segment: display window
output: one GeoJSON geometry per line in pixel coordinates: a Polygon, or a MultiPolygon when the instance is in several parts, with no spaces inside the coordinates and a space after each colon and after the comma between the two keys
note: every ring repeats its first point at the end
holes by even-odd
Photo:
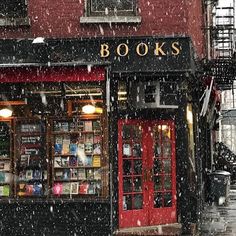
{"type": "Polygon", "coordinates": [[[105,84],[102,80],[95,82],[69,82],[47,83],[28,83],[4,84],[0,90],[0,194],[0,198],[106,198],[108,195],[108,168],[107,143],[107,121],[106,108],[104,103],[105,97],[105,84]]]}

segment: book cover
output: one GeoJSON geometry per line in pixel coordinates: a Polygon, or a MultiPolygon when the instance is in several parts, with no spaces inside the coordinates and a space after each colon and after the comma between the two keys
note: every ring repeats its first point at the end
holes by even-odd
{"type": "Polygon", "coordinates": [[[101,157],[98,155],[94,155],[93,158],[92,166],[95,167],[101,167],[101,157]]]}
{"type": "Polygon", "coordinates": [[[78,164],[78,160],[77,156],[70,156],[69,159],[69,166],[72,167],[76,167],[78,164]]]}
{"type": "Polygon", "coordinates": [[[101,135],[94,135],[94,143],[96,144],[97,143],[101,143],[101,135]]]}
{"type": "Polygon", "coordinates": [[[8,185],[2,185],[4,186],[0,186],[0,196],[9,197],[10,195],[10,186],[8,185]]]}
{"type": "Polygon", "coordinates": [[[95,186],[92,182],[88,187],[87,193],[90,194],[95,194],[95,186]]]}
{"type": "Polygon", "coordinates": [[[25,166],[29,165],[30,155],[22,154],[24,155],[20,155],[20,164],[24,166],[25,166]]]}
{"type": "Polygon", "coordinates": [[[93,121],[93,130],[96,131],[100,131],[101,129],[101,124],[100,120],[95,120],[97,121],[93,121]]]}
{"type": "Polygon", "coordinates": [[[54,167],[62,167],[62,162],[61,157],[54,157],[54,167]]]}
{"type": "Polygon", "coordinates": [[[33,186],[33,195],[37,196],[41,196],[42,194],[42,184],[37,184],[36,182],[33,186]]]}
{"type": "Polygon", "coordinates": [[[62,144],[58,143],[55,143],[54,148],[54,153],[57,154],[61,154],[62,152],[62,144]]]}
{"type": "Polygon", "coordinates": [[[78,178],[78,170],[76,169],[72,169],[71,172],[71,180],[77,180],[78,178]]]}
{"type": "Polygon", "coordinates": [[[63,171],[59,170],[61,171],[56,171],[55,174],[55,180],[62,180],[63,178],[63,171]]]}
{"type": "Polygon", "coordinates": [[[76,127],[75,122],[70,122],[69,125],[69,131],[73,131],[71,132],[76,131],[76,127]]]}
{"type": "Polygon", "coordinates": [[[63,183],[62,191],[62,195],[63,194],[67,195],[70,194],[71,188],[71,184],[69,183],[63,183]]]}
{"type": "Polygon", "coordinates": [[[68,167],[69,165],[69,156],[61,156],[61,159],[62,167],[68,167]]]}
{"type": "Polygon", "coordinates": [[[69,180],[70,178],[70,169],[64,169],[63,172],[63,180],[69,180]]]}
{"type": "Polygon", "coordinates": [[[69,146],[69,153],[73,155],[77,155],[77,153],[78,145],[75,143],[70,143],[69,146]]]}
{"type": "Polygon", "coordinates": [[[84,130],[89,132],[93,131],[92,122],[93,121],[85,121],[84,124],[84,130]]]}
{"type": "Polygon", "coordinates": [[[29,180],[33,179],[33,170],[26,170],[26,179],[29,180]]]}
{"type": "Polygon", "coordinates": [[[42,179],[42,171],[40,170],[34,170],[33,173],[33,179],[42,179]]]}
{"type": "Polygon", "coordinates": [[[89,133],[90,134],[86,134],[85,137],[85,143],[92,143],[92,145],[94,141],[93,138],[93,134],[89,133]]]}
{"type": "Polygon", "coordinates": [[[76,183],[71,183],[70,194],[78,194],[79,192],[79,183],[75,182],[76,183]]]}
{"type": "Polygon", "coordinates": [[[85,143],[85,153],[91,153],[92,155],[93,149],[93,144],[91,143],[85,143]]]}
{"type": "Polygon", "coordinates": [[[61,195],[62,194],[62,190],[63,188],[62,183],[54,183],[53,188],[53,194],[56,195],[61,195]]]}
{"type": "Polygon", "coordinates": [[[5,172],[0,171],[0,183],[4,183],[5,181],[5,172]]]}
{"type": "Polygon", "coordinates": [[[27,184],[26,187],[26,195],[28,196],[32,196],[33,194],[34,188],[33,190],[33,185],[31,184],[27,184]]]}
{"type": "Polygon", "coordinates": [[[87,166],[92,166],[92,159],[93,159],[91,155],[86,155],[84,161],[84,165],[87,166]]]}
{"type": "Polygon", "coordinates": [[[19,180],[26,180],[26,171],[20,171],[19,174],[19,180]]]}
{"type": "Polygon", "coordinates": [[[11,183],[13,179],[13,174],[11,173],[5,173],[5,182],[7,183],[11,183]]]}
{"type": "Polygon", "coordinates": [[[78,180],[85,180],[86,178],[86,176],[85,169],[78,169],[78,180]]]}
{"type": "Polygon", "coordinates": [[[70,152],[69,145],[70,147],[70,138],[65,138],[63,139],[62,148],[62,154],[69,154],[70,152]]]}
{"type": "Polygon", "coordinates": [[[84,131],[84,121],[78,121],[77,128],[78,126],[78,131],[84,131]]]}
{"type": "Polygon", "coordinates": [[[100,155],[101,153],[101,144],[99,143],[95,143],[93,149],[93,154],[100,155]]]}
{"type": "Polygon", "coordinates": [[[87,169],[86,172],[86,176],[88,180],[93,180],[94,178],[94,171],[91,169],[87,169]]]}
{"type": "Polygon", "coordinates": [[[79,194],[87,194],[88,192],[89,184],[86,182],[84,182],[80,184],[79,187],[79,194]]]}
{"type": "Polygon", "coordinates": [[[95,170],[94,171],[94,180],[101,180],[101,169],[97,169],[95,170]]]}

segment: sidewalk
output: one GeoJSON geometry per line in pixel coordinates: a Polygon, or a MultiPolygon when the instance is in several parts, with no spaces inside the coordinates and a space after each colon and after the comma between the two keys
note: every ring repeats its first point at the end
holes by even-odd
{"type": "Polygon", "coordinates": [[[205,236],[213,235],[216,236],[236,236],[236,185],[232,185],[231,187],[230,194],[230,199],[227,205],[218,206],[214,204],[211,206],[206,206],[204,211],[203,214],[203,221],[200,234],[198,235],[205,236]]]}

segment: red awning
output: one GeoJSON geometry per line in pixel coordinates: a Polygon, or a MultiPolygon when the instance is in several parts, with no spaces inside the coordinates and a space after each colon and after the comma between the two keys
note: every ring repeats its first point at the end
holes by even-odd
{"type": "Polygon", "coordinates": [[[101,81],[105,80],[105,69],[102,67],[86,67],[22,67],[0,68],[0,83],[16,83],[47,82],[75,82],[77,81],[82,82],[97,81],[101,81]]]}

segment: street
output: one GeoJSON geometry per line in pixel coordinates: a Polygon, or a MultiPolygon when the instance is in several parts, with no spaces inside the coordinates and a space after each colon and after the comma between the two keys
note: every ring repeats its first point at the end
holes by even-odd
{"type": "Polygon", "coordinates": [[[231,187],[230,194],[230,198],[229,203],[225,206],[217,206],[213,204],[212,206],[208,206],[206,210],[203,215],[202,233],[199,235],[206,236],[210,235],[219,236],[235,236],[236,234],[236,185],[232,185],[231,187]]]}

